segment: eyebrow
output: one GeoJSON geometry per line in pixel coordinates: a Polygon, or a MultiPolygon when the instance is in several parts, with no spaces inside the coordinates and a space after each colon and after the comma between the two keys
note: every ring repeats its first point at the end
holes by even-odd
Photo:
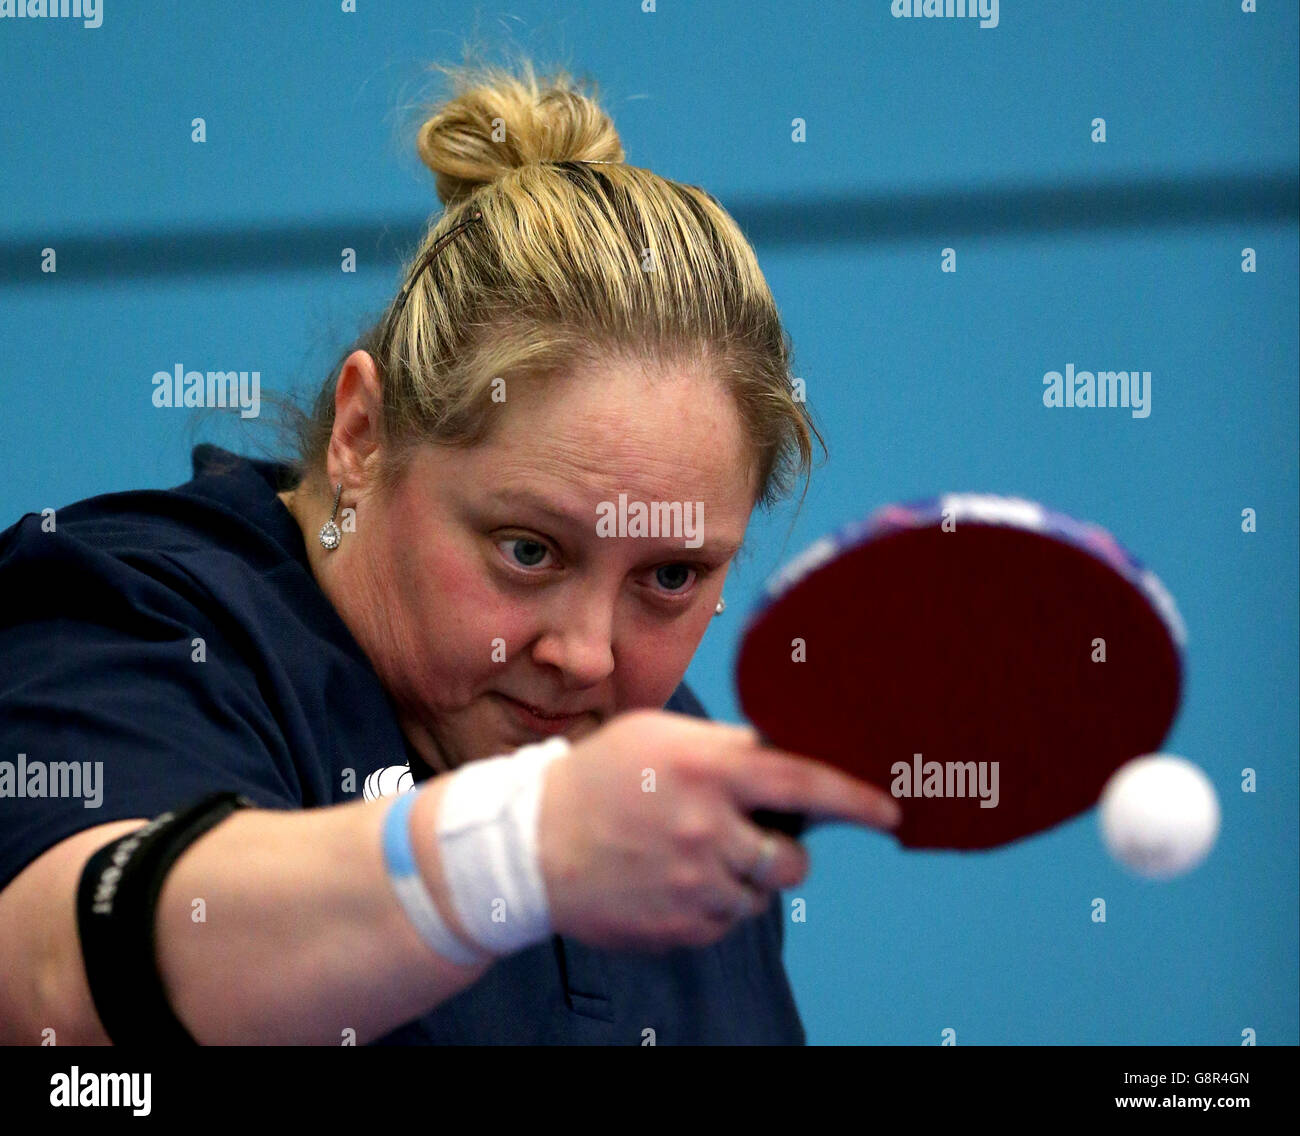
{"type": "Polygon", "coordinates": [[[575,528],[585,528],[588,524],[588,518],[578,513],[570,513],[559,509],[545,497],[525,489],[502,489],[492,493],[491,498],[494,502],[505,505],[523,505],[575,528]]]}
{"type": "MultiPolygon", "coordinates": [[[[529,489],[498,489],[490,495],[490,500],[503,505],[522,505],[551,518],[575,530],[590,531],[594,529],[595,516],[584,513],[570,513],[558,508],[547,498],[529,489]]],[[[741,547],[742,541],[721,541],[706,537],[700,548],[688,550],[696,553],[705,552],[730,558],[735,555],[741,547]]],[[[675,539],[659,537],[659,541],[675,539]]]]}

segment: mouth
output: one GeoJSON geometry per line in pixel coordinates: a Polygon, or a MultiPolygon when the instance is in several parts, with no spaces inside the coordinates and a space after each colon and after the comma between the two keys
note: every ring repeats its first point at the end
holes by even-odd
{"type": "Polygon", "coordinates": [[[591,715],[591,711],[583,711],[572,713],[555,713],[518,700],[498,692],[497,696],[517,721],[533,732],[548,735],[560,734],[591,715]]]}

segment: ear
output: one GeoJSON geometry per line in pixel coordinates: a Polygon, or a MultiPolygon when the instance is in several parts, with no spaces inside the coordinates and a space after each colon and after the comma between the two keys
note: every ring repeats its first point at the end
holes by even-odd
{"type": "Polygon", "coordinates": [[[330,490],[342,481],[345,491],[364,492],[371,486],[379,460],[383,406],[382,386],[375,362],[366,351],[357,350],[345,360],[336,385],[334,423],[326,460],[330,490]]]}

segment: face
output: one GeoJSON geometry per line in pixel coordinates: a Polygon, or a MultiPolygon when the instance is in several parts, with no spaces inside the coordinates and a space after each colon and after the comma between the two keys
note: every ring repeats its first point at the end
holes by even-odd
{"type": "MultiPolygon", "coordinates": [[[[357,530],[321,562],[329,593],[397,704],[404,732],[433,769],[445,770],[560,733],[576,741],[622,710],[663,706],[679,683],[716,607],[730,562],[742,541],[758,489],[751,455],[734,402],[718,381],[703,373],[675,370],[649,374],[631,364],[610,365],[541,382],[511,384],[488,441],[471,448],[430,445],[416,451],[401,481],[388,495],[360,485],[354,494],[357,530]]],[[[364,374],[352,395],[365,403],[364,374]]],[[[343,456],[331,448],[331,472],[343,456]]]]}

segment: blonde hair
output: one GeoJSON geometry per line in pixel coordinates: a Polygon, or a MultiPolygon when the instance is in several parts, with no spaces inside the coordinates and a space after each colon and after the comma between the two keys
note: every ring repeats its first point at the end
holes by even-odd
{"type": "Polygon", "coordinates": [[[493,415],[493,380],[539,378],[603,358],[694,365],[720,378],[732,395],[753,448],[758,503],[767,507],[788,494],[796,471],[806,478],[811,469],[812,437],[825,446],[803,403],[792,395],[791,344],[754,254],[736,223],[710,193],[624,163],[624,150],[612,121],[563,69],[540,81],[527,59],[517,73],[487,65],[437,66],[452,81],[453,97],[435,107],[417,133],[418,154],[434,175],[444,209],[403,274],[404,287],[380,321],[347,350],[298,431],[299,475],[321,476],[334,419],[334,390],[345,358],[358,348],[372,354],[383,383],[383,484],[391,485],[400,474],[410,447],[430,442],[471,445],[487,438],[493,415]]]}

